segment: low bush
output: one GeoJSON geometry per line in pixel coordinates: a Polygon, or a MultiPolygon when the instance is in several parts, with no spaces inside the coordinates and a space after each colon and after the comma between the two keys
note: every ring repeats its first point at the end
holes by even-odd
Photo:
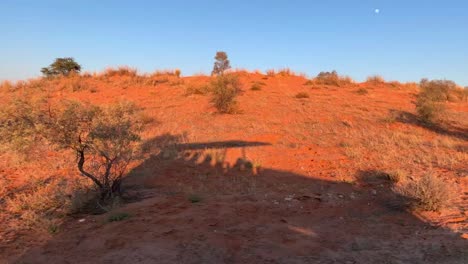
{"type": "Polygon", "coordinates": [[[211,101],[219,113],[225,113],[230,114],[234,113],[238,110],[237,105],[236,97],[240,91],[240,84],[237,76],[230,74],[225,75],[219,75],[212,81],[211,85],[211,89],[212,97],[211,101]]]}
{"type": "Polygon", "coordinates": [[[456,85],[454,82],[445,80],[436,80],[428,81],[427,79],[423,79],[420,83],[420,92],[417,97],[416,104],[416,109],[422,121],[426,123],[432,123],[441,119],[445,112],[445,101],[449,99],[450,93],[456,89],[456,85]]]}
{"type": "Polygon", "coordinates": [[[316,84],[328,85],[333,86],[339,86],[345,84],[349,84],[353,83],[353,80],[349,77],[345,76],[341,76],[335,71],[331,71],[333,72],[320,72],[316,77],[314,80],[316,84]]]}
{"type": "Polygon", "coordinates": [[[407,183],[401,187],[397,189],[398,192],[411,200],[411,203],[414,208],[427,211],[438,211],[445,208],[450,204],[454,197],[454,188],[444,181],[433,174],[430,173],[425,175],[417,181],[407,183]]]}
{"type": "Polygon", "coordinates": [[[107,77],[122,76],[135,77],[138,75],[136,69],[128,67],[129,66],[121,66],[116,69],[112,68],[110,68],[106,69],[102,75],[102,76],[107,77]]]}

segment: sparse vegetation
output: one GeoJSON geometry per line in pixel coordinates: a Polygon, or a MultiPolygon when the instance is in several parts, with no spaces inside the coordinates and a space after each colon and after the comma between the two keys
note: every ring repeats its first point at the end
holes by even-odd
{"type": "Polygon", "coordinates": [[[237,112],[237,103],[236,98],[240,90],[240,86],[239,81],[236,75],[232,74],[226,75],[219,75],[212,81],[211,86],[212,97],[211,101],[218,111],[220,113],[224,113],[231,114],[237,112]]]}
{"type": "Polygon", "coordinates": [[[41,72],[47,77],[63,76],[67,76],[72,73],[79,73],[81,70],[81,66],[72,58],[57,58],[49,67],[45,67],[41,69],[41,72]]]}
{"type": "Polygon", "coordinates": [[[416,181],[407,183],[407,184],[397,189],[403,195],[410,198],[412,201],[412,206],[416,209],[424,210],[429,211],[438,211],[445,208],[450,204],[453,199],[454,193],[454,189],[448,183],[437,177],[433,173],[428,173],[416,181]]]}
{"type": "Polygon", "coordinates": [[[428,81],[427,79],[423,79],[420,83],[420,92],[418,95],[416,102],[416,109],[422,121],[428,123],[433,123],[441,119],[445,112],[445,101],[448,100],[449,94],[456,86],[453,82],[444,80],[438,80],[428,81]]]}
{"type": "Polygon", "coordinates": [[[102,75],[102,76],[107,77],[123,76],[134,77],[138,76],[137,71],[136,69],[125,66],[121,66],[116,69],[112,68],[110,68],[106,69],[102,75]]]}
{"type": "Polygon", "coordinates": [[[336,71],[331,71],[333,72],[320,72],[314,80],[317,84],[327,85],[334,86],[339,86],[343,84],[349,84],[353,83],[352,79],[349,77],[343,77],[339,75],[336,71]]]}
{"type": "Polygon", "coordinates": [[[385,83],[385,79],[382,76],[378,75],[371,75],[373,76],[369,76],[366,81],[367,83],[375,85],[383,84],[385,83]]]}

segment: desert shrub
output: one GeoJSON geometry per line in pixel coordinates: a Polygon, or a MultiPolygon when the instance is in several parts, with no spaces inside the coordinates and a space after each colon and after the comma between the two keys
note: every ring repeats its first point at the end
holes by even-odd
{"type": "Polygon", "coordinates": [[[368,94],[368,90],[364,88],[361,88],[357,90],[356,93],[361,94],[359,95],[364,95],[368,94]]]}
{"type": "Polygon", "coordinates": [[[396,183],[403,181],[407,178],[407,175],[405,171],[399,169],[394,171],[393,171],[387,174],[388,176],[388,178],[391,182],[396,183]]]}
{"type": "Polygon", "coordinates": [[[337,72],[335,71],[331,71],[333,72],[320,72],[315,79],[317,83],[325,85],[339,86],[340,84],[340,79],[337,72]]]}
{"type": "Polygon", "coordinates": [[[0,132],[1,140],[7,144],[11,144],[11,141],[20,141],[16,144],[14,149],[19,149],[23,146],[29,146],[32,142],[36,144],[40,143],[52,145],[60,149],[68,149],[73,151],[75,155],[74,159],[81,175],[92,181],[98,190],[103,201],[120,195],[122,178],[130,162],[134,159],[138,147],[139,135],[143,125],[137,114],[138,109],[131,103],[121,103],[104,108],[91,105],[86,105],[76,102],[66,102],[62,107],[52,108],[48,102],[30,103],[21,100],[13,103],[7,110],[0,111],[0,132]]]}
{"type": "Polygon", "coordinates": [[[385,83],[385,79],[382,76],[378,75],[375,75],[367,77],[366,82],[371,84],[376,85],[385,83]]]}
{"type": "Polygon", "coordinates": [[[420,86],[421,94],[429,99],[433,101],[444,101],[449,99],[449,92],[457,88],[457,86],[453,81],[447,80],[432,80],[422,79],[419,85],[420,86]]]}
{"type": "Polygon", "coordinates": [[[308,80],[302,85],[314,85],[314,81],[312,80],[308,80]]]}
{"type": "Polygon", "coordinates": [[[412,205],[414,208],[429,211],[438,211],[445,208],[450,204],[454,197],[454,188],[444,181],[433,174],[431,173],[425,175],[416,181],[407,183],[401,187],[397,189],[399,193],[407,197],[412,201],[412,205]]]}
{"type": "Polygon", "coordinates": [[[443,102],[435,101],[432,100],[423,96],[419,96],[417,99],[416,104],[416,109],[421,120],[426,123],[433,123],[441,119],[441,117],[445,112],[445,106],[443,102]]]}
{"type": "Polygon", "coordinates": [[[75,62],[73,58],[57,58],[49,67],[45,67],[41,69],[41,71],[46,77],[63,76],[67,76],[71,73],[77,73],[81,71],[81,66],[76,62],[75,62]]]}
{"type": "Polygon", "coordinates": [[[352,84],[355,82],[348,76],[341,76],[335,71],[331,71],[333,72],[321,72],[315,77],[314,82],[317,84],[327,85],[334,86],[338,86],[350,84],[352,84]]]}
{"type": "Polygon", "coordinates": [[[177,69],[173,70],[158,70],[152,73],[149,77],[150,77],[171,76],[180,77],[181,73],[181,71],[180,69],[177,69]]]}
{"type": "Polygon", "coordinates": [[[466,102],[468,98],[468,87],[464,88],[460,87],[459,87],[452,89],[448,94],[448,101],[453,102],[465,101],[466,102]]]}
{"type": "Polygon", "coordinates": [[[436,80],[428,81],[427,79],[423,79],[420,83],[420,92],[417,97],[416,104],[416,109],[422,121],[428,123],[432,123],[440,119],[443,115],[445,111],[445,102],[449,97],[449,93],[456,88],[456,84],[454,82],[445,80],[436,80]]]}
{"type": "Polygon", "coordinates": [[[296,98],[300,99],[303,98],[308,98],[310,97],[308,93],[304,92],[300,92],[296,94],[295,97],[296,98]]]}
{"type": "Polygon", "coordinates": [[[121,66],[116,69],[112,68],[110,68],[106,69],[102,75],[105,77],[124,76],[135,77],[138,75],[136,69],[128,67],[129,66],[121,66]]]}
{"type": "Polygon", "coordinates": [[[203,84],[199,85],[190,83],[190,84],[187,85],[186,91],[186,95],[190,95],[194,94],[201,95],[205,95],[209,93],[210,91],[210,86],[206,84],[203,84]]]}
{"type": "Polygon", "coordinates": [[[231,74],[229,75],[219,75],[212,81],[211,86],[212,97],[211,101],[216,108],[220,113],[234,113],[237,109],[237,105],[236,98],[240,90],[240,85],[237,76],[231,74]]]}
{"type": "Polygon", "coordinates": [[[272,77],[274,77],[276,75],[276,71],[274,69],[270,69],[266,71],[267,76],[272,77]]]}
{"type": "Polygon", "coordinates": [[[227,52],[219,51],[216,53],[214,66],[212,71],[212,75],[223,75],[223,73],[227,70],[231,68],[230,63],[230,62],[226,53],[227,52]]]}
{"type": "Polygon", "coordinates": [[[294,73],[288,68],[282,68],[284,69],[280,69],[277,74],[280,76],[285,77],[294,75],[294,73]]]}

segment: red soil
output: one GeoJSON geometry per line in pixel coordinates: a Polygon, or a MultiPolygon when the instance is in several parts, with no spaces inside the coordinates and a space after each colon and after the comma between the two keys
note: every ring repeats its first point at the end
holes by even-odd
{"type": "MultiPolygon", "coordinates": [[[[348,84],[342,87],[305,85],[305,78],[293,76],[268,77],[258,74],[242,74],[243,91],[238,99],[241,114],[219,116],[210,105],[208,96],[184,94],[186,85],[207,83],[207,77],[183,77],[184,84],[171,85],[171,81],[152,87],[132,83],[125,77],[112,77],[105,81],[93,77],[85,81],[98,92],[83,91],[51,90],[50,95],[56,99],[76,99],[104,105],[122,99],[135,102],[157,121],[144,134],[145,143],[156,151],[133,167],[125,184],[129,196],[141,198],[103,215],[71,215],[61,227],[58,234],[50,235],[28,230],[0,237],[0,262],[37,263],[379,263],[468,263],[468,179],[467,175],[468,103],[448,103],[453,119],[450,128],[431,129],[420,125],[410,118],[385,122],[393,110],[411,117],[415,114],[413,101],[417,91],[414,87],[399,85],[348,84]],[[379,176],[379,171],[388,172],[402,168],[415,178],[431,170],[459,188],[459,198],[450,209],[437,213],[413,212],[404,208],[405,199],[394,192],[390,182],[379,176]],[[127,212],[131,217],[117,222],[107,222],[108,217],[117,212],[127,212]],[[250,91],[253,81],[266,83],[260,91],[250,91]],[[307,92],[311,98],[295,99],[297,92],[307,92]],[[191,203],[188,198],[191,194],[200,197],[201,202],[191,203]],[[355,92],[360,88],[366,88],[370,93],[361,96],[355,92]]],[[[7,164],[0,164],[0,174],[21,175],[21,171],[14,170],[7,164]]]]}

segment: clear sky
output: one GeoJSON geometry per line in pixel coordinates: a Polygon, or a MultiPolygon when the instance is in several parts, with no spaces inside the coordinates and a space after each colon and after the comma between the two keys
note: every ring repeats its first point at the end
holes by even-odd
{"type": "Polygon", "coordinates": [[[389,80],[418,81],[423,77],[442,79],[451,79],[462,85],[468,85],[468,0],[298,0],[281,1],[269,0],[234,0],[226,1],[197,0],[133,1],[87,0],[68,1],[38,0],[0,0],[0,79],[22,79],[40,75],[40,68],[48,65],[57,57],[74,57],[82,66],[85,71],[99,71],[109,66],[127,65],[148,72],[158,69],[180,68],[185,75],[201,72],[209,73],[213,64],[213,58],[217,50],[227,51],[234,68],[258,69],[262,70],[286,67],[313,76],[322,71],[336,70],[360,81],[373,74],[379,74],[389,80]]]}

